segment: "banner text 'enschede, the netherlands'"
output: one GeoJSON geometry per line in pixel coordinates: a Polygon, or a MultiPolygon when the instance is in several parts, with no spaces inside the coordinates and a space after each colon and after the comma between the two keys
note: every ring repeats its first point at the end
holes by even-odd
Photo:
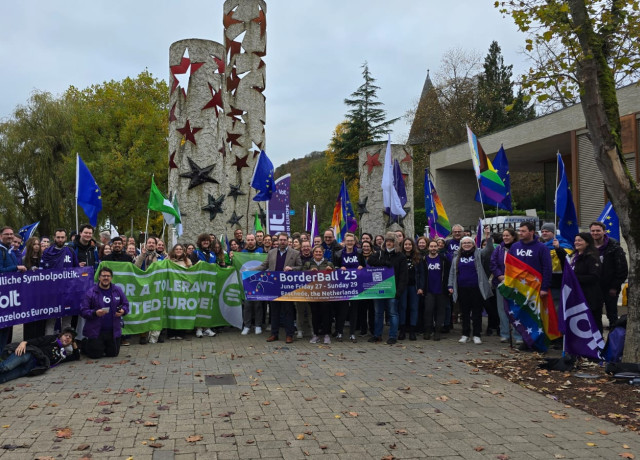
{"type": "Polygon", "coordinates": [[[264,301],[292,301],[323,302],[353,300],[391,298],[395,296],[395,281],[393,269],[384,267],[326,271],[242,271],[243,285],[247,300],[264,301]]]}

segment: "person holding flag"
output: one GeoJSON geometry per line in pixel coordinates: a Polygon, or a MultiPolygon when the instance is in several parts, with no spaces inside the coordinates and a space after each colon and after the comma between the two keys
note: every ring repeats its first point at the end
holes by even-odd
{"type": "Polygon", "coordinates": [[[584,232],[580,232],[575,238],[574,242],[575,252],[568,260],[565,251],[558,249],[558,255],[563,265],[563,269],[573,269],[589,309],[592,313],[597,327],[601,334],[603,330],[602,315],[603,311],[603,301],[600,286],[602,266],[600,262],[599,254],[594,244],[594,241],[590,233],[584,232]]]}

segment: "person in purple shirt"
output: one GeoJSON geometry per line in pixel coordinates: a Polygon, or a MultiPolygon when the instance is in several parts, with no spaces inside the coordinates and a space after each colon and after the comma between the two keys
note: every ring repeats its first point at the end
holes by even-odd
{"type": "Polygon", "coordinates": [[[545,297],[548,293],[551,285],[552,269],[552,264],[549,250],[546,245],[536,240],[535,235],[535,226],[533,222],[522,222],[518,230],[519,240],[512,245],[508,253],[524,262],[542,275],[540,296],[545,297]]]}
{"type": "Polygon", "coordinates": [[[424,339],[427,340],[431,339],[431,334],[434,330],[433,340],[439,341],[441,330],[444,324],[446,309],[449,304],[448,291],[448,280],[451,263],[448,258],[443,254],[439,253],[438,241],[433,240],[428,243],[428,252],[425,256],[424,262],[426,277],[425,275],[426,286],[425,290],[424,339]]]}
{"type": "Polygon", "coordinates": [[[113,271],[107,267],[100,269],[98,284],[93,286],[86,294],[81,306],[80,314],[86,320],[83,331],[86,341],[83,350],[87,356],[93,359],[98,359],[104,356],[111,357],[118,356],[120,347],[122,332],[121,317],[129,313],[129,303],[122,289],[112,283],[113,271]]]}

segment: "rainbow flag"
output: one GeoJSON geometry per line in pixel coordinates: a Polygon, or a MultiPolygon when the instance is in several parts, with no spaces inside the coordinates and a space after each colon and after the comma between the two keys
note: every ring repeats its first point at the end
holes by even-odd
{"type": "Polygon", "coordinates": [[[481,194],[500,204],[508,194],[504,183],[488,157],[486,155],[480,143],[475,135],[467,125],[468,139],[471,155],[473,165],[477,180],[479,181],[481,194]]]}
{"type": "Polygon", "coordinates": [[[558,321],[554,305],[550,294],[546,296],[544,302],[540,295],[542,277],[540,273],[524,262],[507,253],[505,261],[505,280],[498,288],[500,292],[507,302],[505,310],[511,322],[521,335],[529,347],[535,347],[544,352],[548,346],[548,342],[561,336],[558,327],[558,321]]]}
{"type": "Polygon", "coordinates": [[[331,225],[335,230],[337,242],[341,242],[347,232],[354,232],[357,228],[357,223],[350,200],[345,180],[343,179],[340,191],[335,204],[331,225]]]}
{"type": "Polygon", "coordinates": [[[449,235],[451,231],[451,226],[446,213],[442,202],[438,195],[436,190],[430,178],[428,167],[425,171],[424,187],[425,201],[425,209],[427,217],[429,230],[429,237],[432,238],[438,236],[443,238],[449,235]]]}

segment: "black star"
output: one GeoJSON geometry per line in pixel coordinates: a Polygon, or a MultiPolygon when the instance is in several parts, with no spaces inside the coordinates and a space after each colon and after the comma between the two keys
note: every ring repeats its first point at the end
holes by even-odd
{"type": "Polygon", "coordinates": [[[362,215],[369,212],[366,206],[367,206],[368,196],[363,198],[365,200],[358,202],[358,213],[362,218],[362,215]]]}
{"type": "Polygon", "coordinates": [[[228,221],[227,223],[228,223],[232,226],[239,225],[239,223],[240,219],[244,216],[238,216],[234,210],[231,217],[228,221]]]}
{"type": "Polygon", "coordinates": [[[265,212],[261,207],[259,203],[258,204],[259,211],[258,214],[259,218],[261,222],[266,223],[267,216],[265,212]]]}
{"type": "Polygon", "coordinates": [[[240,189],[241,185],[235,185],[229,184],[230,188],[230,192],[226,195],[234,198],[234,202],[237,202],[237,197],[242,195],[246,195],[246,193],[241,191],[240,189]]]}
{"type": "Polygon", "coordinates": [[[191,189],[206,182],[217,184],[220,182],[208,176],[215,166],[215,164],[202,168],[199,167],[191,158],[187,157],[191,170],[189,173],[183,173],[179,176],[185,178],[190,178],[190,181],[188,189],[191,189]]]}
{"type": "Polygon", "coordinates": [[[402,208],[405,210],[406,214],[404,217],[398,216],[396,216],[397,221],[400,226],[404,229],[405,228],[404,221],[404,220],[409,213],[410,211],[410,207],[407,206],[407,207],[402,208]]]}
{"type": "Polygon", "coordinates": [[[223,200],[224,202],[225,194],[221,195],[220,197],[216,199],[210,194],[208,194],[208,204],[200,209],[204,211],[209,211],[210,215],[210,221],[214,220],[217,215],[218,214],[223,212],[222,205],[223,200]]]}

